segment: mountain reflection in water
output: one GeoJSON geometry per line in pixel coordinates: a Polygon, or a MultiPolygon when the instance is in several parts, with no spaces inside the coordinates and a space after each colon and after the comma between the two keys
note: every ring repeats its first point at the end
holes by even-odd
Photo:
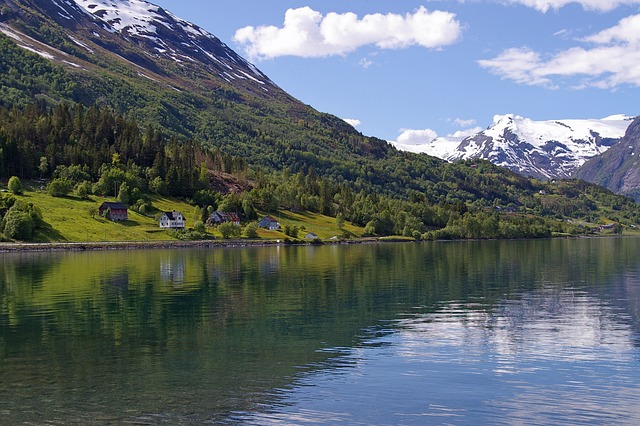
{"type": "Polygon", "coordinates": [[[392,244],[354,246],[287,247],[200,250],[22,254],[0,256],[0,416],[6,423],[177,424],[479,424],[631,424],[640,421],[638,357],[639,239],[611,239],[392,244]]]}

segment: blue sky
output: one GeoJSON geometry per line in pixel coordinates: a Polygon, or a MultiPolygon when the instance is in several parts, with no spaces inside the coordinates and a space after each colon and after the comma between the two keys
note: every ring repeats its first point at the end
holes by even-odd
{"type": "Polygon", "coordinates": [[[258,0],[151,0],[156,4],[204,28],[252,62],[288,93],[319,110],[352,121],[363,134],[406,143],[425,143],[434,137],[465,133],[489,126],[495,114],[514,114],[537,120],[580,118],[601,118],[614,114],[639,115],[640,75],[640,0],[524,0],[408,1],[258,0]]]}

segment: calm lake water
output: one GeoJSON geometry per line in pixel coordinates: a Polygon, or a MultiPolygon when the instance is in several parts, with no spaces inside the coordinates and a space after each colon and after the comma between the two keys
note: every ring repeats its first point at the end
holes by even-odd
{"type": "Polygon", "coordinates": [[[0,256],[0,424],[327,424],[396,425],[449,424],[640,424],[640,238],[521,241],[381,244],[373,245],[4,254],[0,256]]]}

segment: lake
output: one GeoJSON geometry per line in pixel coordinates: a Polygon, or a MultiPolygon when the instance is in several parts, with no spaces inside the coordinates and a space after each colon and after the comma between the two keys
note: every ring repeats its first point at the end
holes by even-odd
{"type": "Polygon", "coordinates": [[[0,424],[183,424],[306,424],[403,425],[444,424],[640,424],[640,237],[520,241],[437,242],[382,244],[0,254],[0,424]]]}

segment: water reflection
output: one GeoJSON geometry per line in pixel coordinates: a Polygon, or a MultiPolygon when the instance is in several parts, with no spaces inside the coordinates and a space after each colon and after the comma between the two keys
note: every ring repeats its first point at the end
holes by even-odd
{"type": "Polygon", "coordinates": [[[583,292],[543,290],[504,301],[495,306],[486,306],[476,303],[463,304],[456,302],[439,307],[435,312],[414,314],[370,333],[370,337],[359,346],[327,362],[326,368],[313,371],[299,378],[292,389],[280,397],[283,401],[279,408],[270,412],[237,414],[237,419],[259,424],[332,424],[337,421],[353,424],[422,424],[426,423],[467,424],[609,424],[614,423],[635,424],[640,418],[638,387],[637,354],[632,343],[633,332],[628,325],[621,324],[611,307],[583,292]]]}
{"type": "MultiPolygon", "coordinates": [[[[387,322],[366,332],[359,346],[327,362],[331,366],[302,375],[288,393],[282,396],[283,402],[279,408],[268,412],[239,413],[237,419],[259,424],[332,424],[337,421],[353,424],[521,424],[636,424],[640,419],[640,396],[636,392],[639,380],[636,324],[639,282],[635,273],[611,274],[610,282],[593,284],[588,271],[573,276],[571,282],[551,280],[565,273],[554,274],[555,262],[550,262],[541,281],[540,274],[521,275],[523,288],[531,286],[534,290],[506,294],[504,299],[490,302],[482,298],[447,302],[415,307],[391,324],[387,322]],[[623,292],[628,296],[620,299],[619,292],[623,292]]],[[[471,279],[464,283],[472,288],[475,284],[471,279]]]]}
{"type": "Polygon", "coordinates": [[[596,239],[582,240],[439,243],[384,245],[74,253],[49,253],[0,256],[0,416],[9,423],[108,423],[169,424],[237,423],[335,424],[514,423],[614,423],[640,419],[634,389],[638,389],[639,266],[636,255],[640,239],[596,239]]]}

